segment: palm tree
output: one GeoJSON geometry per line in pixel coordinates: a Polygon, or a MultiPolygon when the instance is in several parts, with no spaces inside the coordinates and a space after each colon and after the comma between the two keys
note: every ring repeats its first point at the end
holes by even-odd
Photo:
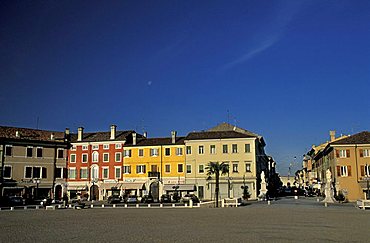
{"type": "Polygon", "coordinates": [[[227,163],[223,162],[222,163],[216,162],[210,162],[207,166],[206,168],[208,177],[207,179],[211,179],[212,177],[210,176],[215,175],[216,186],[215,190],[216,202],[216,207],[218,207],[219,186],[219,182],[220,174],[223,175],[227,174],[229,171],[229,166],[227,163]]]}

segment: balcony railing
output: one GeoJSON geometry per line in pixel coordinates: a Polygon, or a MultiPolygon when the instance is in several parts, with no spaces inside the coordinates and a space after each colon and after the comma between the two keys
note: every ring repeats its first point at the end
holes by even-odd
{"type": "Polygon", "coordinates": [[[152,171],[148,172],[148,177],[157,178],[159,179],[160,177],[160,172],[157,172],[152,171]]]}

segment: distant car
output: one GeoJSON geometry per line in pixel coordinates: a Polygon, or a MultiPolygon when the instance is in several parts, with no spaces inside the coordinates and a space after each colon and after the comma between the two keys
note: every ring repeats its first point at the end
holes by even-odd
{"type": "Polygon", "coordinates": [[[22,197],[20,196],[9,196],[6,200],[6,205],[9,206],[22,206],[24,205],[24,201],[22,197]]]}
{"type": "Polygon", "coordinates": [[[153,203],[154,201],[153,196],[151,195],[144,195],[141,200],[142,203],[153,203]]]}
{"type": "Polygon", "coordinates": [[[130,195],[126,197],[125,202],[128,203],[138,203],[138,199],[136,195],[130,195]]]}
{"type": "Polygon", "coordinates": [[[165,194],[164,193],[161,197],[161,203],[171,203],[171,195],[165,194]]]}
{"type": "Polygon", "coordinates": [[[182,202],[189,202],[191,199],[193,202],[194,203],[199,203],[199,200],[197,196],[193,194],[188,194],[184,195],[181,199],[182,202]]]}
{"type": "Polygon", "coordinates": [[[120,203],[122,201],[122,197],[118,196],[111,196],[109,197],[108,198],[108,202],[109,204],[113,204],[120,203]]]}

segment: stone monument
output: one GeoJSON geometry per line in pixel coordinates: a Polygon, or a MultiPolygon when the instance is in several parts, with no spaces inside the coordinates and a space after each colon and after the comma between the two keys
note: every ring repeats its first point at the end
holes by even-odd
{"type": "Polygon", "coordinates": [[[260,192],[258,196],[260,199],[261,200],[265,200],[266,198],[267,191],[266,184],[265,174],[263,170],[261,173],[261,181],[260,192]]]}
{"type": "Polygon", "coordinates": [[[332,175],[329,169],[327,169],[326,174],[325,194],[325,199],[321,202],[330,203],[334,203],[337,201],[334,198],[334,189],[332,183],[331,184],[332,179],[331,177],[332,175]]]}

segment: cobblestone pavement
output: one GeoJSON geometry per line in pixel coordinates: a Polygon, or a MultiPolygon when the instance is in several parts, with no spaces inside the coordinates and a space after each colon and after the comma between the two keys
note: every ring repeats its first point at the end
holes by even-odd
{"type": "Polygon", "coordinates": [[[353,204],[330,205],[326,207],[312,198],[308,199],[302,198],[296,200],[292,198],[287,198],[271,202],[269,206],[267,202],[252,202],[246,206],[235,208],[153,208],[98,208],[77,210],[71,209],[47,210],[26,210],[0,211],[0,226],[1,242],[142,242],[370,242],[370,210],[365,211],[355,208],[353,204]]]}

